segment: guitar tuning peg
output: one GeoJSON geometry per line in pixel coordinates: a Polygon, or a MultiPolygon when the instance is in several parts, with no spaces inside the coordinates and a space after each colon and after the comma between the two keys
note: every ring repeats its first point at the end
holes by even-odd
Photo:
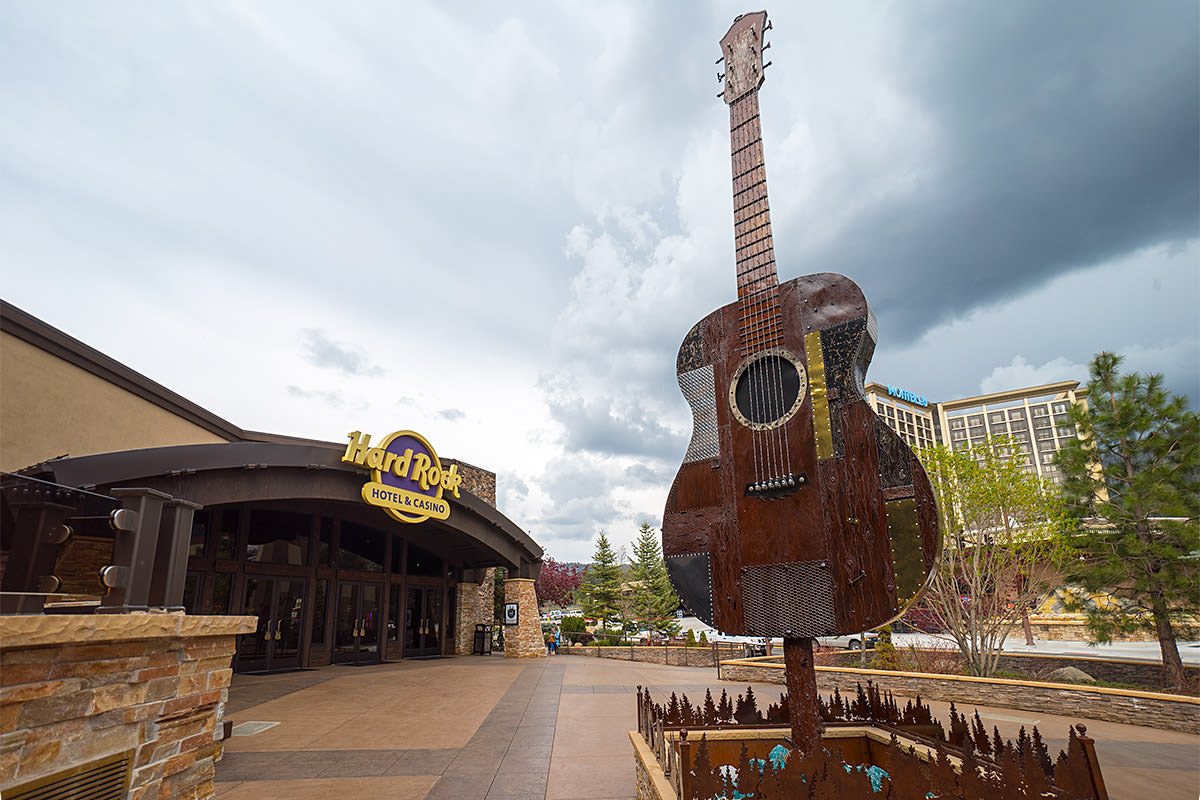
{"type": "Polygon", "coordinates": [[[770,49],[771,45],[771,43],[764,43],[762,47],[761,48],[760,52],[765,52],[765,50],[770,49]]]}
{"type": "Polygon", "coordinates": [[[725,92],[721,92],[716,95],[716,97],[720,98],[723,97],[725,92]]]}
{"type": "Polygon", "coordinates": [[[713,63],[716,64],[720,64],[724,59],[724,57],[720,57],[713,63]]]}
{"type": "Polygon", "coordinates": [[[767,23],[763,29],[764,35],[766,31],[772,30],[773,26],[773,20],[768,20],[767,23]]]}
{"type": "Polygon", "coordinates": [[[763,70],[765,73],[766,68],[770,67],[773,63],[774,62],[767,62],[767,63],[763,65],[763,70]]]}
{"type": "Polygon", "coordinates": [[[725,73],[717,72],[716,77],[718,81],[722,81],[725,77],[725,73]]]}

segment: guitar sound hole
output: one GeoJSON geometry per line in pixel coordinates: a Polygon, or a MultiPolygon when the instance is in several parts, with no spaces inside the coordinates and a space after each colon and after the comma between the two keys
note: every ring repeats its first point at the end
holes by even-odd
{"type": "Polygon", "coordinates": [[[805,387],[797,367],[789,359],[776,355],[768,355],[749,364],[737,379],[734,395],[737,409],[746,420],[757,425],[769,425],[789,415],[805,387]]]}

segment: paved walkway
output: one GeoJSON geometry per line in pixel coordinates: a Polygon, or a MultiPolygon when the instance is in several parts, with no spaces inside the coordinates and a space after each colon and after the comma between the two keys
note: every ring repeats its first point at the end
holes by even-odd
{"type": "MultiPolygon", "coordinates": [[[[358,667],[338,666],[271,676],[235,675],[225,716],[236,724],[215,775],[220,800],[303,800],[307,798],[469,800],[631,800],[634,796],[632,753],[626,732],[636,727],[634,691],[637,684],[648,686],[654,694],[684,691],[694,700],[702,699],[706,688],[744,691],[745,686],[717,681],[713,669],[674,667],[571,656],[522,660],[492,657],[464,657],[358,667]]],[[[1095,721],[1086,723],[1095,740],[1110,793],[1116,800],[1194,798],[1200,789],[1200,736],[1095,721]]],[[[1037,724],[1055,755],[1074,720],[1034,712],[980,708],[981,718],[1011,738],[1021,725],[1037,724]]],[[[776,701],[782,686],[753,685],[761,703],[776,701]]],[[[946,705],[932,703],[936,715],[945,720],[946,705]]]]}

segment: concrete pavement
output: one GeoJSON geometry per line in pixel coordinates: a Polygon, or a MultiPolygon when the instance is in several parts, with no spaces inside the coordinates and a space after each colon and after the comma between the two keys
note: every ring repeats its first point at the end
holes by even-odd
{"type": "MultiPolygon", "coordinates": [[[[461,799],[630,800],[634,797],[632,754],[626,731],[636,727],[634,690],[641,683],[658,696],[685,691],[693,701],[702,699],[706,688],[735,694],[746,686],[718,681],[713,669],[674,667],[563,655],[542,659],[507,659],[498,654],[364,666],[337,666],[270,676],[235,675],[225,716],[236,724],[216,773],[218,799],[295,800],[332,797],[461,799]]],[[[1112,797],[1122,800],[1144,797],[1151,786],[1156,800],[1196,797],[1200,788],[1200,736],[1101,722],[1088,722],[1112,797]]],[[[1055,756],[1074,720],[1035,712],[979,708],[985,723],[1014,738],[1020,726],[1038,725],[1055,756]]],[[[762,703],[777,700],[781,687],[767,684],[753,686],[762,703]]],[[[948,707],[934,703],[935,714],[944,721],[948,707]]]]}

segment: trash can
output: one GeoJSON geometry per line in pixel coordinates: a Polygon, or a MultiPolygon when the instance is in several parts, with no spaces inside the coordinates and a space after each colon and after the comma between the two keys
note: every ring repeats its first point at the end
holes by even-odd
{"type": "Polygon", "coordinates": [[[475,627],[473,648],[472,655],[490,655],[492,649],[491,644],[491,632],[492,626],[485,624],[476,624],[475,627]]]}

